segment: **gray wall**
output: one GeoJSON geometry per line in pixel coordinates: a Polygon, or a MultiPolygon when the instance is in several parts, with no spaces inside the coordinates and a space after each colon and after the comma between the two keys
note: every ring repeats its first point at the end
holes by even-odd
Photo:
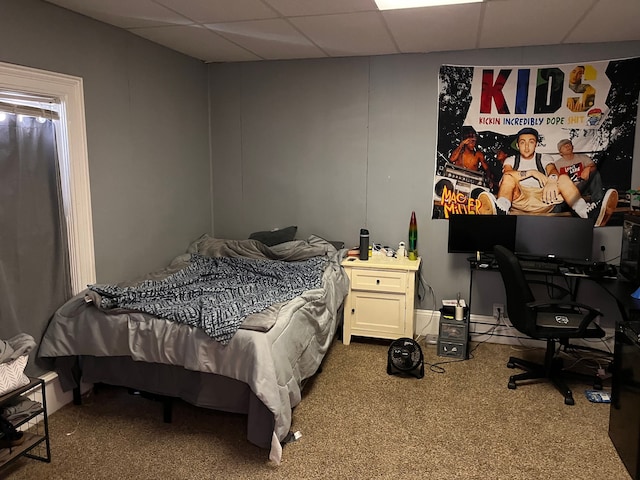
{"type": "Polygon", "coordinates": [[[0,0],[0,61],[83,77],[97,276],[99,282],[119,281],[159,268],[185,249],[190,241],[211,230],[211,217],[207,75],[207,67],[200,62],[118,29],[38,0],[0,0]]]}
{"type": "MultiPolygon", "coordinates": [[[[422,277],[433,289],[438,307],[442,298],[455,298],[457,292],[468,297],[469,275],[465,254],[447,254],[447,220],[431,220],[431,209],[437,127],[438,71],[441,64],[494,65],[544,64],[619,58],[640,55],[640,42],[628,43],[579,46],[538,47],[376,57],[262,62],[209,66],[210,78],[214,221],[214,233],[220,237],[244,238],[252,231],[298,224],[298,237],[303,238],[312,233],[356,245],[359,229],[367,226],[374,241],[393,246],[406,239],[411,210],[416,210],[419,232],[418,248],[423,260],[422,277]]],[[[491,314],[493,302],[504,303],[503,287],[497,275],[487,274],[474,283],[473,313],[491,314]]],[[[597,242],[605,245],[612,258],[619,249],[620,227],[605,227],[598,232],[597,242]]],[[[429,293],[421,303],[420,308],[429,309],[435,307],[429,293]]],[[[636,185],[640,169],[635,169],[636,185]]],[[[636,152],[640,145],[636,134],[636,152]]]]}
{"type": "MultiPolygon", "coordinates": [[[[37,0],[0,0],[0,60],[83,77],[84,84],[98,282],[118,281],[160,267],[215,222],[214,234],[221,237],[244,238],[252,231],[297,224],[300,238],[313,233],[356,245],[359,227],[369,227],[374,241],[392,245],[406,239],[410,212],[417,211],[420,252],[424,259],[423,280],[434,289],[436,304],[461,292],[466,298],[469,278],[464,255],[446,254],[447,221],[430,219],[436,135],[437,73],[441,64],[513,65],[621,58],[640,55],[640,42],[579,46],[538,47],[415,55],[228,64],[208,66],[115,28],[37,0]],[[211,137],[211,161],[209,165],[209,133],[211,137]],[[210,166],[213,171],[210,196],[210,166]]],[[[486,278],[474,292],[474,313],[490,313],[492,303],[505,301],[498,278],[486,278]]],[[[598,242],[606,243],[608,253],[619,249],[619,228],[600,229],[598,242]]],[[[419,307],[433,308],[430,294],[419,307]]],[[[638,184],[639,169],[635,169],[633,185],[638,184]]]]}

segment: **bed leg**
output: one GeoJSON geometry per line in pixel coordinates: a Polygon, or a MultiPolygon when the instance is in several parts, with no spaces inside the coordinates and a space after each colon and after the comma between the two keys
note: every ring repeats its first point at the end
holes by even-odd
{"type": "Polygon", "coordinates": [[[81,405],[82,403],[82,401],[80,387],[78,386],[73,389],[73,404],[76,405],[81,405]]]}
{"type": "Polygon", "coordinates": [[[170,397],[162,397],[163,413],[163,421],[166,423],[172,423],[172,398],[170,397]]]}

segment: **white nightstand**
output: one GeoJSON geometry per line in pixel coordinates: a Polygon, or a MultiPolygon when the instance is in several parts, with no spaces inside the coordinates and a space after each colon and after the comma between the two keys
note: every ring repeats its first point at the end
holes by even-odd
{"type": "Polygon", "coordinates": [[[420,266],[421,258],[412,261],[405,258],[395,258],[375,255],[365,261],[348,258],[341,262],[350,280],[350,289],[345,302],[343,333],[343,343],[348,346],[352,335],[391,339],[403,337],[413,338],[415,314],[414,300],[415,296],[416,274],[420,266]]]}

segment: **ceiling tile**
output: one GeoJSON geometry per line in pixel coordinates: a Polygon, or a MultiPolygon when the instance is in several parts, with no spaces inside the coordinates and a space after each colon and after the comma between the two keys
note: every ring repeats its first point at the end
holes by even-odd
{"type": "Polygon", "coordinates": [[[204,26],[265,59],[281,59],[327,57],[326,54],[301,34],[286,21],[278,19],[244,22],[236,22],[206,25],[204,26]]]}
{"type": "Polygon", "coordinates": [[[312,58],[322,56],[357,56],[542,45],[640,40],[640,28],[636,27],[640,14],[640,0],[486,0],[481,4],[469,4],[378,12],[374,0],[44,0],[51,3],[118,27],[133,30],[140,35],[168,47],[207,61],[241,61],[267,59],[312,58]],[[182,28],[192,24],[208,25],[213,31],[182,28]]]}
{"type": "Polygon", "coordinates": [[[182,25],[191,23],[190,20],[168,9],[149,0],[110,0],[106,2],[102,0],[47,0],[51,3],[74,11],[103,22],[122,28],[130,28],[163,25],[182,25]]]}
{"type": "Polygon", "coordinates": [[[245,61],[260,60],[258,57],[201,26],[171,26],[169,27],[159,27],[132,29],[131,32],[177,51],[201,60],[207,62],[245,61]]]}
{"type": "Polygon", "coordinates": [[[583,43],[617,41],[640,40],[640,28],[637,20],[640,16],[640,2],[636,0],[600,0],[588,13],[580,24],[569,34],[565,40],[570,43],[583,43]]]}
{"type": "Polygon", "coordinates": [[[272,0],[264,0],[284,16],[303,16],[322,15],[340,13],[347,13],[367,11],[379,11],[374,0],[272,0]]]}
{"type": "Polygon", "coordinates": [[[460,5],[386,11],[382,13],[385,20],[402,53],[411,53],[470,49],[476,48],[476,44],[480,22],[481,5],[476,3],[460,5]],[[465,28],[460,28],[463,23],[465,28]]]}
{"type": "Polygon", "coordinates": [[[560,44],[562,40],[575,25],[592,3],[584,0],[534,0],[511,0],[507,1],[491,1],[486,3],[483,25],[479,40],[479,48],[488,48],[516,46],[560,44]]]}
{"type": "Polygon", "coordinates": [[[331,56],[386,54],[399,53],[385,26],[380,13],[365,12],[359,13],[290,18],[291,22],[304,34],[331,56]]]}
{"type": "Polygon", "coordinates": [[[266,5],[260,0],[180,0],[155,0],[155,1],[168,7],[199,23],[217,23],[231,21],[239,21],[272,18],[278,17],[278,14],[266,5]]]}

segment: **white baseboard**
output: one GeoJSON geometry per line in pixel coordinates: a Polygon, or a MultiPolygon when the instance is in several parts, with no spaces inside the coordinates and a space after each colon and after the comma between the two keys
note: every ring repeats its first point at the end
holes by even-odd
{"type": "Polygon", "coordinates": [[[437,337],[439,330],[439,326],[440,312],[428,310],[416,309],[415,316],[415,332],[416,336],[423,337],[435,335],[437,337]]]}
{"type": "MultiPolygon", "coordinates": [[[[501,320],[498,326],[494,317],[490,316],[472,314],[470,320],[470,336],[472,341],[513,345],[544,348],[546,342],[533,339],[517,331],[511,324],[507,318],[501,320]]],[[[415,335],[421,338],[437,339],[439,328],[440,312],[436,311],[417,309],[416,314],[415,335]]],[[[614,346],[614,328],[604,328],[606,336],[603,340],[584,340],[572,341],[572,344],[592,347],[613,352],[614,346]]]]}
{"type": "MultiPolygon", "coordinates": [[[[39,377],[45,381],[46,400],[47,408],[47,414],[50,415],[61,408],[65,405],[73,401],[73,391],[65,392],[62,389],[57,373],[53,372],[47,372],[39,377]]],[[[86,393],[93,385],[81,383],[81,393],[86,393]]]]}

